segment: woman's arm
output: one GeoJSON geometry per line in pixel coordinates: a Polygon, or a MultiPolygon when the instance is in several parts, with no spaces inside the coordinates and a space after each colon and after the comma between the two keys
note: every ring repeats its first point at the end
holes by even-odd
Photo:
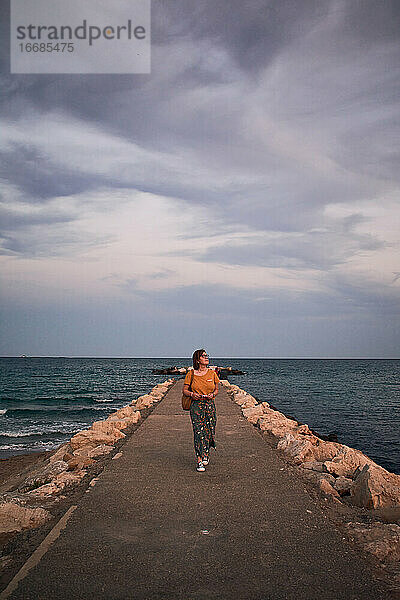
{"type": "Polygon", "coordinates": [[[187,396],[188,397],[192,397],[192,393],[189,389],[189,385],[188,384],[184,384],[183,389],[183,395],[187,396]]]}
{"type": "Polygon", "coordinates": [[[190,397],[194,400],[197,400],[201,397],[196,392],[192,391],[189,390],[189,384],[184,384],[183,389],[183,395],[190,397]]]}

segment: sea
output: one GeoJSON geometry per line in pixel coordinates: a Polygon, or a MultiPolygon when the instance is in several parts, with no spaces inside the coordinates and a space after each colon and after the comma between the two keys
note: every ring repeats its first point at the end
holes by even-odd
{"type": "MultiPolygon", "coordinates": [[[[210,364],[241,370],[245,374],[229,376],[229,381],[238,385],[253,395],[260,401],[267,401],[275,408],[303,423],[322,435],[335,434],[339,442],[360,450],[389,471],[400,474],[400,359],[284,359],[224,358],[212,357],[210,364]]],[[[188,366],[192,361],[188,358],[46,358],[26,357],[10,358],[2,357],[0,361],[0,459],[14,455],[54,449],[80,430],[89,427],[93,421],[104,419],[111,413],[147,392],[156,384],[165,380],[167,376],[153,374],[151,370],[175,366],[188,366]]]]}

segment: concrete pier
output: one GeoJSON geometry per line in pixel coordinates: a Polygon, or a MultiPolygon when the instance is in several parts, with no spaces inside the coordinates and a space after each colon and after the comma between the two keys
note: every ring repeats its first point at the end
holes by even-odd
{"type": "Polygon", "coordinates": [[[216,438],[217,452],[211,451],[211,461],[205,473],[196,473],[192,431],[189,414],[182,411],[180,404],[182,381],[179,381],[131,437],[123,444],[121,456],[109,462],[93,487],[89,489],[35,566],[31,568],[7,598],[30,600],[68,600],[93,598],[97,600],[220,600],[233,598],[237,600],[382,600],[388,596],[383,584],[374,581],[369,563],[346,542],[308,492],[305,485],[263,439],[258,431],[242,417],[239,407],[231,401],[222,389],[216,400],[218,420],[216,438]]]}

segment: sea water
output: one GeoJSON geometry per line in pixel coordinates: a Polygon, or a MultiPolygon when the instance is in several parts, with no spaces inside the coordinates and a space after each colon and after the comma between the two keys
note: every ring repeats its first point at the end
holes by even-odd
{"type": "MultiPolygon", "coordinates": [[[[400,474],[400,360],[381,360],[359,359],[344,360],[324,359],[239,359],[213,357],[210,363],[240,369],[245,375],[233,375],[228,379],[255,396],[260,401],[266,401],[282,412],[309,426],[321,435],[336,434],[339,442],[359,449],[388,470],[400,474]]],[[[79,430],[89,427],[92,422],[106,418],[111,413],[147,392],[156,384],[165,380],[166,376],[154,375],[151,370],[172,366],[187,366],[191,364],[190,358],[144,358],[140,359],[80,358],[0,358],[0,458],[28,452],[54,449],[79,430]]]]}

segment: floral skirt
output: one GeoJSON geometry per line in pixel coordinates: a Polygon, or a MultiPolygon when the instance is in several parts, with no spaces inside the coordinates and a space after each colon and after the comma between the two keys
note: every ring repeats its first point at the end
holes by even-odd
{"type": "Polygon", "coordinates": [[[203,401],[192,401],[190,410],[190,414],[193,427],[194,437],[194,445],[196,456],[200,457],[204,459],[208,457],[210,447],[215,447],[215,441],[214,441],[216,421],[216,410],[214,400],[209,400],[203,401]]]}

